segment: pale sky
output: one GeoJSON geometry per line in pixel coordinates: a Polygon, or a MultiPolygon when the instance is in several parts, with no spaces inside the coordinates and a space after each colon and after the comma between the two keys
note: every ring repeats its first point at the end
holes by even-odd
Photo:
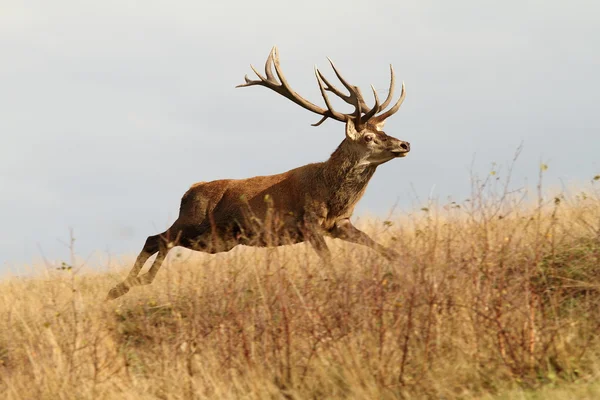
{"type": "Polygon", "coordinates": [[[515,170],[515,184],[536,180],[540,159],[548,164],[547,184],[587,182],[600,171],[600,3],[593,1],[313,1],[123,1],[26,1],[0,0],[0,272],[38,261],[42,252],[51,261],[69,257],[64,242],[71,226],[77,239],[76,250],[83,257],[100,254],[115,256],[137,254],[147,236],[163,231],[176,217],[181,196],[193,182],[279,173],[307,163],[325,160],[344,137],[343,124],[330,120],[317,129],[309,126],[319,118],[263,87],[234,89],[250,71],[250,62],[261,69],[272,46],[278,45],[283,70],[295,91],[321,105],[313,70],[315,63],[332,78],[325,56],[331,57],[349,81],[367,90],[370,83],[385,97],[390,62],[406,85],[407,97],[400,111],[386,122],[386,133],[411,143],[411,155],[379,167],[356,213],[384,215],[396,204],[408,211],[416,196],[463,199],[469,195],[469,168],[474,156],[476,168],[485,173],[493,162],[506,165],[521,141],[525,148],[515,170]]]}

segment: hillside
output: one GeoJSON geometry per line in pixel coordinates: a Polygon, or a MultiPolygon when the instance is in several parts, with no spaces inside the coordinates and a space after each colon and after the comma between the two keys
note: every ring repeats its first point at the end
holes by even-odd
{"type": "Polygon", "coordinates": [[[361,223],[376,239],[400,252],[401,258],[390,263],[368,249],[336,240],[328,241],[334,253],[334,265],[325,268],[307,244],[268,249],[240,248],[215,256],[174,250],[152,285],[134,289],[114,302],[103,302],[107,291],[128,272],[129,263],[105,274],[72,268],[49,270],[34,277],[5,279],[0,286],[0,397],[10,399],[98,399],[281,398],[296,399],[315,398],[545,398],[599,398],[600,339],[600,195],[596,184],[582,191],[533,199],[480,181],[470,199],[461,203],[431,204],[389,221],[372,220],[361,223]]]}

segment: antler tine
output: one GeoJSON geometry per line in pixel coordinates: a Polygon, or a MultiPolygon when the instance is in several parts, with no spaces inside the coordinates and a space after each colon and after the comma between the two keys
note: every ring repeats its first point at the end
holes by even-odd
{"type": "Polygon", "coordinates": [[[374,118],[375,122],[378,123],[382,122],[389,117],[398,111],[398,110],[402,104],[406,96],[405,84],[402,81],[401,93],[400,97],[393,107],[388,110],[384,113],[374,118]]]}
{"type": "Polygon", "coordinates": [[[381,105],[381,110],[383,110],[388,106],[391,101],[393,97],[395,86],[395,77],[393,67],[391,63],[390,65],[390,75],[391,75],[389,88],[388,95],[386,99],[381,105]]]}
{"type": "Polygon", "coordinates": [[[375,100],[375,104],[373,108],[362,116],[361,120],[365,122],[372,118],[376,113],[380,111],[381,107],[379,103],[379,98],[377,93],[373,85],[371,85],[371,89],[372,89],[375,100]]]}
{"type": "Polygon", "coordinates": [[[250,66],[254,73],[258,76],[260,80],[250,80],[247,74],[244,78],[246,83],[235,86],[235,88],[246,87],[256,85],[260,85],[272,88],[269,85],[270,81],[269,83],[266,78],[265,78],[255,69],[253,65],[250,65],[250,66]]]}
{"type": "Polygon", "coordinates": [[[347,103],[355,107],[355,110],[354,114],[356,118],[359,118],[361,113],[370,111],[371,109],[366,103],[363,99],[359,89],[355,87],[356,91],[351,91],[349,96],[343,93],[329,82],[322,73],[318,71],[319,76],[323,81],[326,85],[325,90],[329,91],[333,93],[347,103]]]}
{"type": "Polygon", "coordinates": [[[340,73],[331,59],[328,56],[327,58],[333,70],[337,77],[347,90],[349,91],[350,95],[348,96],[344,95],[340,96],[340,91],[332,85],[328,83],[328,84],[332,89],[336,89],[334,93],[340,97],[349,104],[356,106],[356,103],[360,103],[360,106],[363,112],[368,112],[372,109],[366,103],[358,87],[350,84],[344,79],[340,73]]]}
{"type": "Polygon", "coordinates": [[[273,82],[277,82],[274,75],[272,70],[273,58],[277,50],[276,46],[274,46],[269,54],[269,55],[265,64],[265,71],[268,80],[273,82]]]}
{"type": "Polygon", "coordinates": [[[362,112],[368,112],[372,109],[366,103],[358,87],[354,86],[354,90],[350,92],[350,95],[346,95],[330,83],[320,71],[319,72],[320,76],[326,85],[325,89],[333,93],[347,103],[355,107],[356,108],[359,103],[362,112]]]}
{"type": "Polygon", "coordinates": [[[325,120],[329,118],[328,116],[323,116],[318,122],[311,124],[311,126],[317,127],[321,125],[325,120]]]}
{"type": "Polygon", "coordinates": [[[251,63],[250,67],[260,80],[250,80],[246,74],[245,79],[246,83],[238,85],[235,88],[256,85],[260,85],[268,87],[274,90],[276,89],[274,88],[280,86],[275,77],[272,71],[271,64],[273,64],[273,57],[276,51],[276,46],[274,46],[269,54],[266,62],[265,67],[266,78],[256,70],[256,69],[251,63]]]}
{"type": "Polygon", "coordinates": [[[317,70],[320,77],[326,85],[325,90],[327,90],[333,93],[345,101],[348,102],[352,99],[350,99],[351,96],[346,95],[329,82],[326,78],[321,72],[317,70]]]}
{"type": "Polygon", "coordinates": [[[336,112],[333,108],[326,93],[326,90],[322,79],[322,75],[318,69],[315,64],[315,73],[321,94],[326,104],[328,110],[328,114],[324,114],[324,118],[312,126],[317,126],[324,122],[326,118],[332,116],[337,120],[336,116],[341,117],[344,122],[348,117],[347,115],[336,112]]]}
{"type": "MultiPolygon", "coordinates": [[[[280,92],[283,95],[298,104],[324,117],[318,124],[322,123],[327,117],[333,118],[339,121],[345,122],[348,117],[344,114],[335,111],[332,107],[325,93],[321,82],[319,81],[320,88],[327,107],[327,111],[321,108],[304,99],[291,89],[280,67],[279,58],[278,53],[273,52],[274,55],[273,60],[273,64],[275,68],[275,71],[281,83],[281,86],[285,89],[284,93],[280,92]]],[[[317,80],[318,78],[318,69],[317,71],[317,80]]]]}
{"type": "Polygon", "coordinates": [[[332,60],[328,57],[327,56],[328,61],[329,61],[332,68],[337,77],[350,93],[353,93],[356,87],[352,85],[351,85],[345,80],[337,69],[335,65],[332,60]]]}
{"type": "Polygon", "coordinates": [[[325,97],[328,109],[324,109],[303,98],[292,89],[286,79],[280,67],[278,49],[274,46],[268,56],[265,66],[265,71],[266,77],[261,74],[251,65],[251,67],[259,79],[253,81],[245,75],[245,83],[235,87],[244,87],[258,85],[266,87],[278,93],[304,108],[308,110],[324,117],[321,122],[327,118],[332,118],[344,122],[350,117],[347,115],[334,111],[329,103],[327,98],[325,97]],[[273,66],[275,70],[273,73],[273,66]]]}
{"type": "MultiPolygon", "coordinates": [[[[281,72],[280,66],[279,55],[274,51],[270,54],[274,56],[270,59],[272,59],[272,63],[275,67],[275,71],[281,83],[281,86],[285,87],[290,95],[295,94],[295,93],[290,87],[282,71],[281,72]]],[[[275,50],[275,46],[274,49],[272,50],[275,50]]]]}

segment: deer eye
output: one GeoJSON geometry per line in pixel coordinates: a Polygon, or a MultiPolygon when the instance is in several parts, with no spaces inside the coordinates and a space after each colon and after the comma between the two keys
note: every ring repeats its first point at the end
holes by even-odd
{"type": "Polygon", "coordinates": [[[371,135],[367,135],[364,137],[364,141],[367,142],[369,142],[373,140],[373,136],[371,135]]]}

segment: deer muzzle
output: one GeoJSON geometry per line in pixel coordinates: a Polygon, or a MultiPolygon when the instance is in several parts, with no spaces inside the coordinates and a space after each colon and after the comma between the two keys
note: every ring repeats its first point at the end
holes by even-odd
{"type": "Polygon", "coordinates": [[[399,142],[391,152],[396,157],[405,157],[410,151],[410,144],[409,142],[401,141],[397,141],[399,142]]]}

